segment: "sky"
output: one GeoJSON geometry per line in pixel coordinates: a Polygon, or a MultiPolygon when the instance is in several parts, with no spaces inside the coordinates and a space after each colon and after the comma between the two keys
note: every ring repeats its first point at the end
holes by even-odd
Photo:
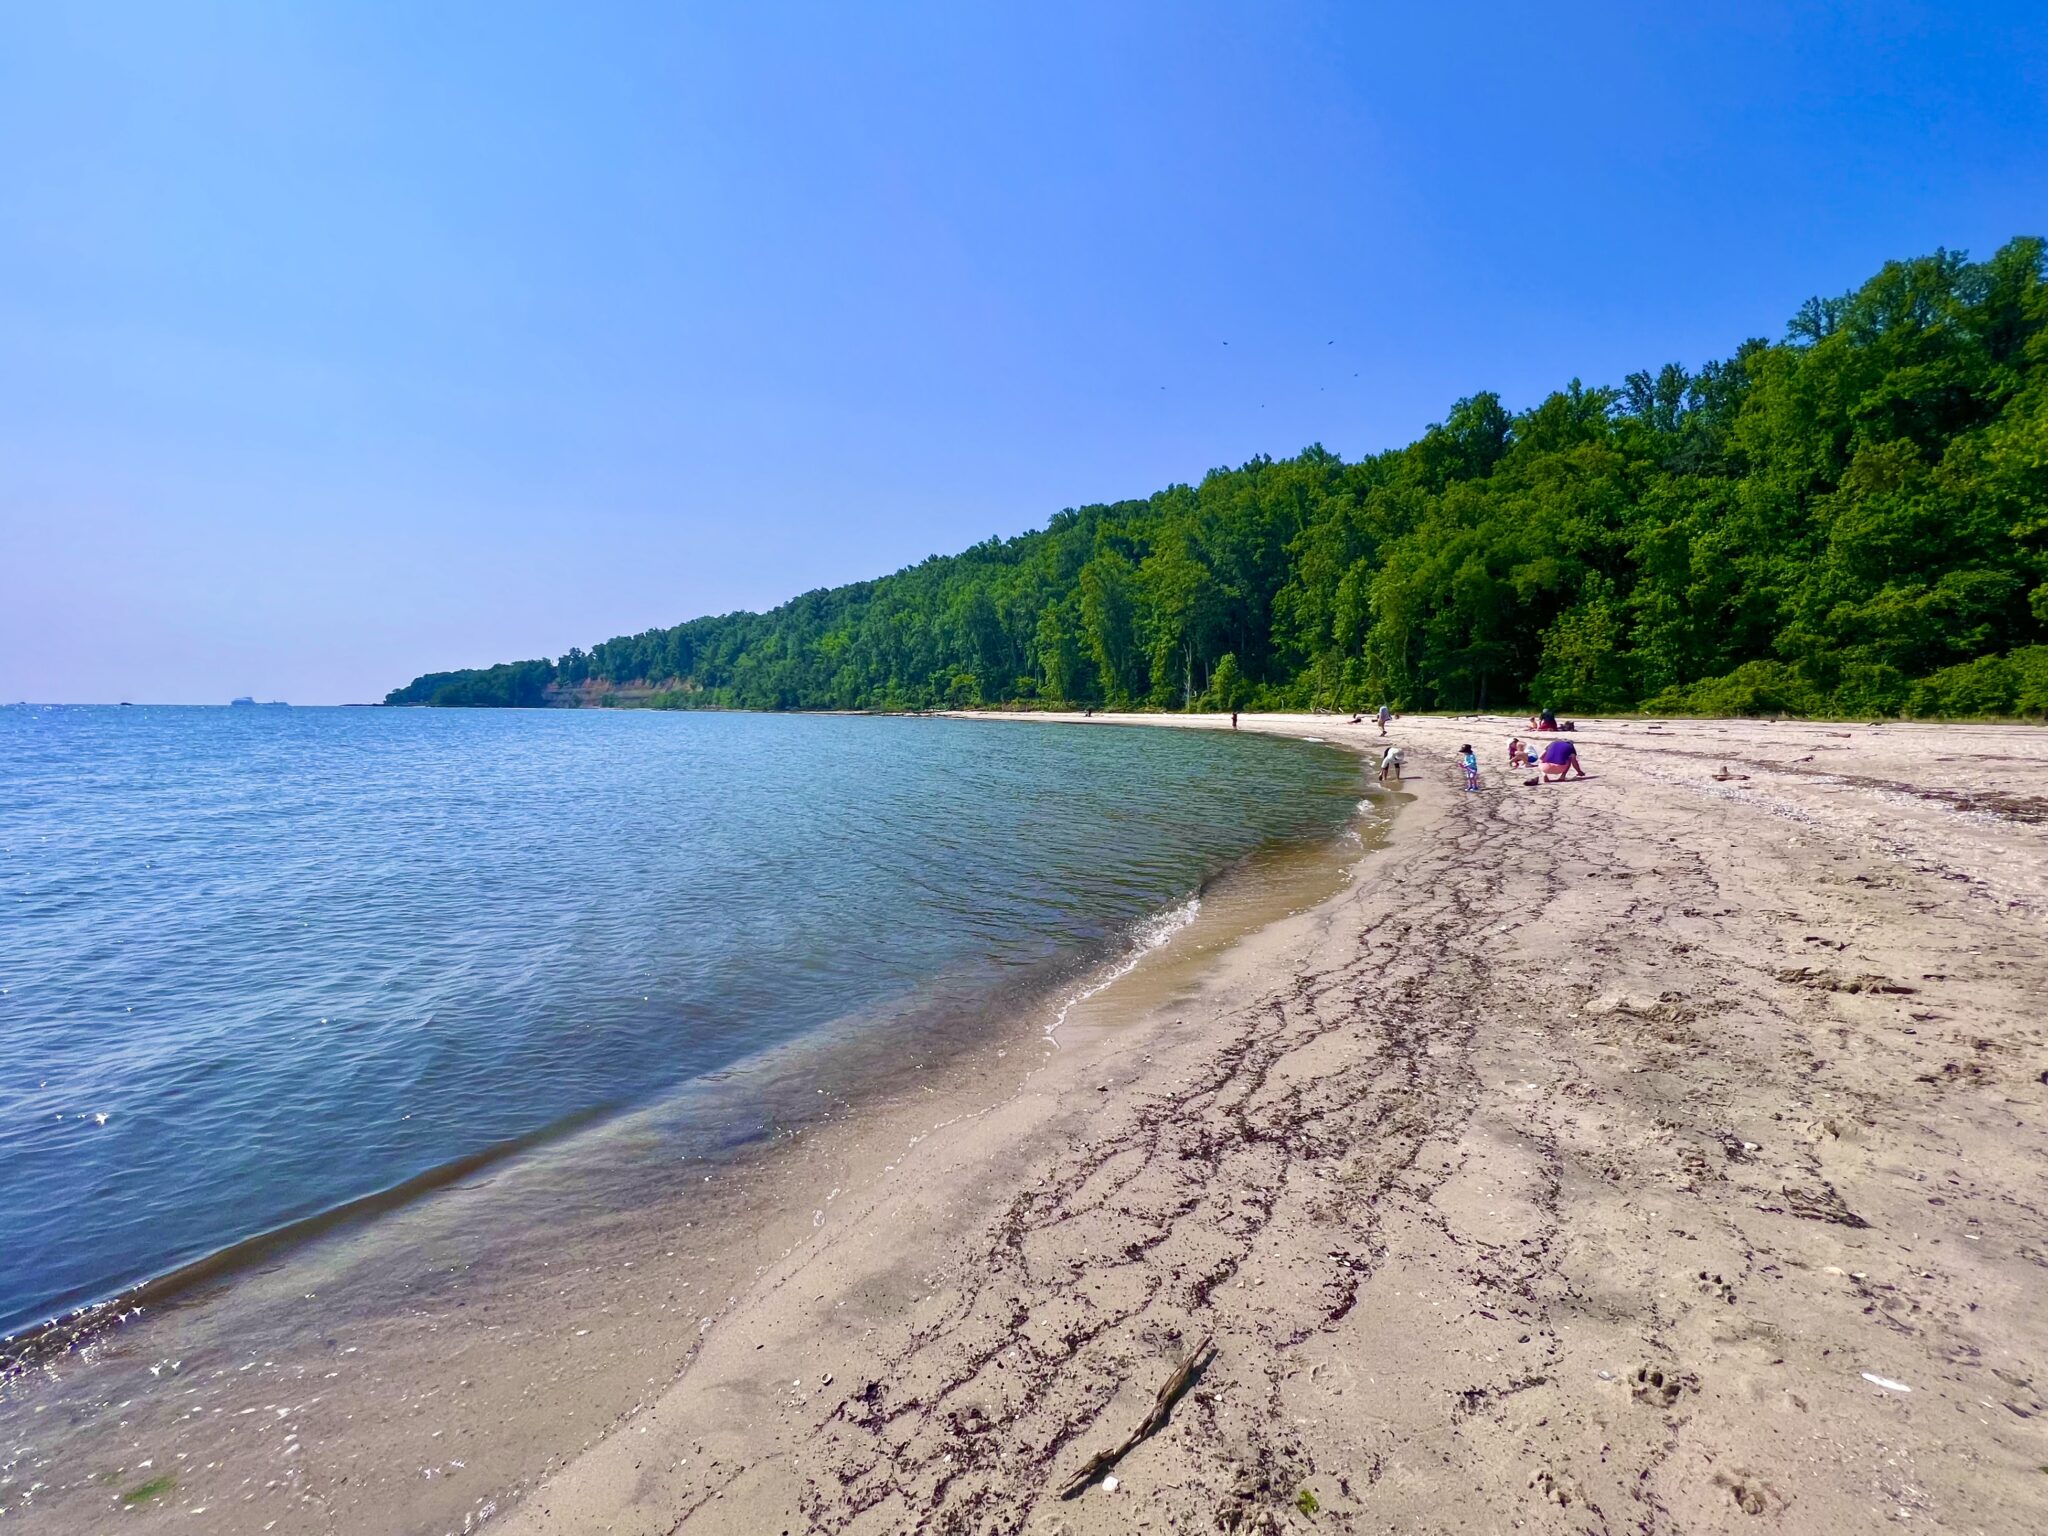
{"type": "Polygon", "coordinates": [[[1848,290],[1891,259],[2048,232],[2048,7],[2029,5],[1072,4],[171,3],[46,5],[0,0],[0,701],[371,701],[420,672],[543,655],[707,613],[757,607],[1043,524],[1059,508],[1146,494],[1220,466],[1318,443],[1349,458],[1402,444],[1481,388],[1521,408],[1566,383],[1728,355],[1747,336],[1777,337],[1803,298],[1848,290]]]}

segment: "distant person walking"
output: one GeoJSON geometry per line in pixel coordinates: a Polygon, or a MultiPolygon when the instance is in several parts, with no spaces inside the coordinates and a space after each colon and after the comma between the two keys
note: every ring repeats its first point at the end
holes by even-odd
{"type": "Polygon", "coordinates": [[[1561,738],[1551,741],[1544,749],[1542,755],[1542,781],[1561,780],[1573,773],[1582,778],[1586,776],[1578,758],[1575,743],[1561,738]]]}
{"type": "Polygon", "coordinates": [[[1377,720],[1380,734],[1383,738],[1387,733],[1387,728],[1391,715],[1390,705],[1382,703],[1377,712],[1377,720]]]}
{"type": "Polygon", "coordinates": [[[1398,785],[1402,778],[1401,766],[1403,757],[1400,747],[1391,745],[1383,751],[1379,769],[1379,782],[1385,785],[1390,779],[1398,785]]]}
{"type": "Polygon", "coordinates": [[[1231,729],[1234,731],[1238,730],[1239,712],[1233,708],[1231,715],[1231,729]]]}

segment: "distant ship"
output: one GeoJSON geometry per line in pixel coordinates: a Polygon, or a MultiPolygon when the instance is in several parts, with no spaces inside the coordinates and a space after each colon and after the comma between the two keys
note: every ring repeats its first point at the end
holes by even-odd
{"type": "Polygon", "coordinates": [[[289,707],[285,701],[258,701],[249,696],[236,697],[230,701],[230,707],[281,708],[289,707]]]}

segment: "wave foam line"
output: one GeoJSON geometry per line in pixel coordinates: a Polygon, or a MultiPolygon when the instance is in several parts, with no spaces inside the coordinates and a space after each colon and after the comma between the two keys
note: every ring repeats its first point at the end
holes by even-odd
{"type": "Polygon", "coordinates": [[[1045,1030],[1045,1038],[1057,1044],[1056,1034],[1074,1007],[1089,1000],[1132,971],[1146,955],[1160,948],[1195,919],[1201,907],[1200,895],[1190,895],[1183,903],[1146,919],[1135,927],[1133,945],[1110,970],[1064,1000],[1045,1030]]]}

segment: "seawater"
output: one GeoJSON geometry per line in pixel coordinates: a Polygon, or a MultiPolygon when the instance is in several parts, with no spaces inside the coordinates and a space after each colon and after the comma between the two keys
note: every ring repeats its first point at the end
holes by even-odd
{"type": "MultiPolygon", "coordinates": [[[[593,1116],[689,1094],[759,1058],[825,1038],[930,1039],[997,1010],[1074,996],[1186,920],[1215,876],[1261,849],[1331,836],[1355,810],[1361,771],[1341,749],[1221,733],[884,718],[586,712],[18,707],[0,709],[0,1337],[269,1231],[593,1116]]],[[[809,1072],[827,1073],[841,1057],[800,1051],[809,1072]]],[[[740,1115],[722,1134],[763,1130],[740,1115]]]]}

